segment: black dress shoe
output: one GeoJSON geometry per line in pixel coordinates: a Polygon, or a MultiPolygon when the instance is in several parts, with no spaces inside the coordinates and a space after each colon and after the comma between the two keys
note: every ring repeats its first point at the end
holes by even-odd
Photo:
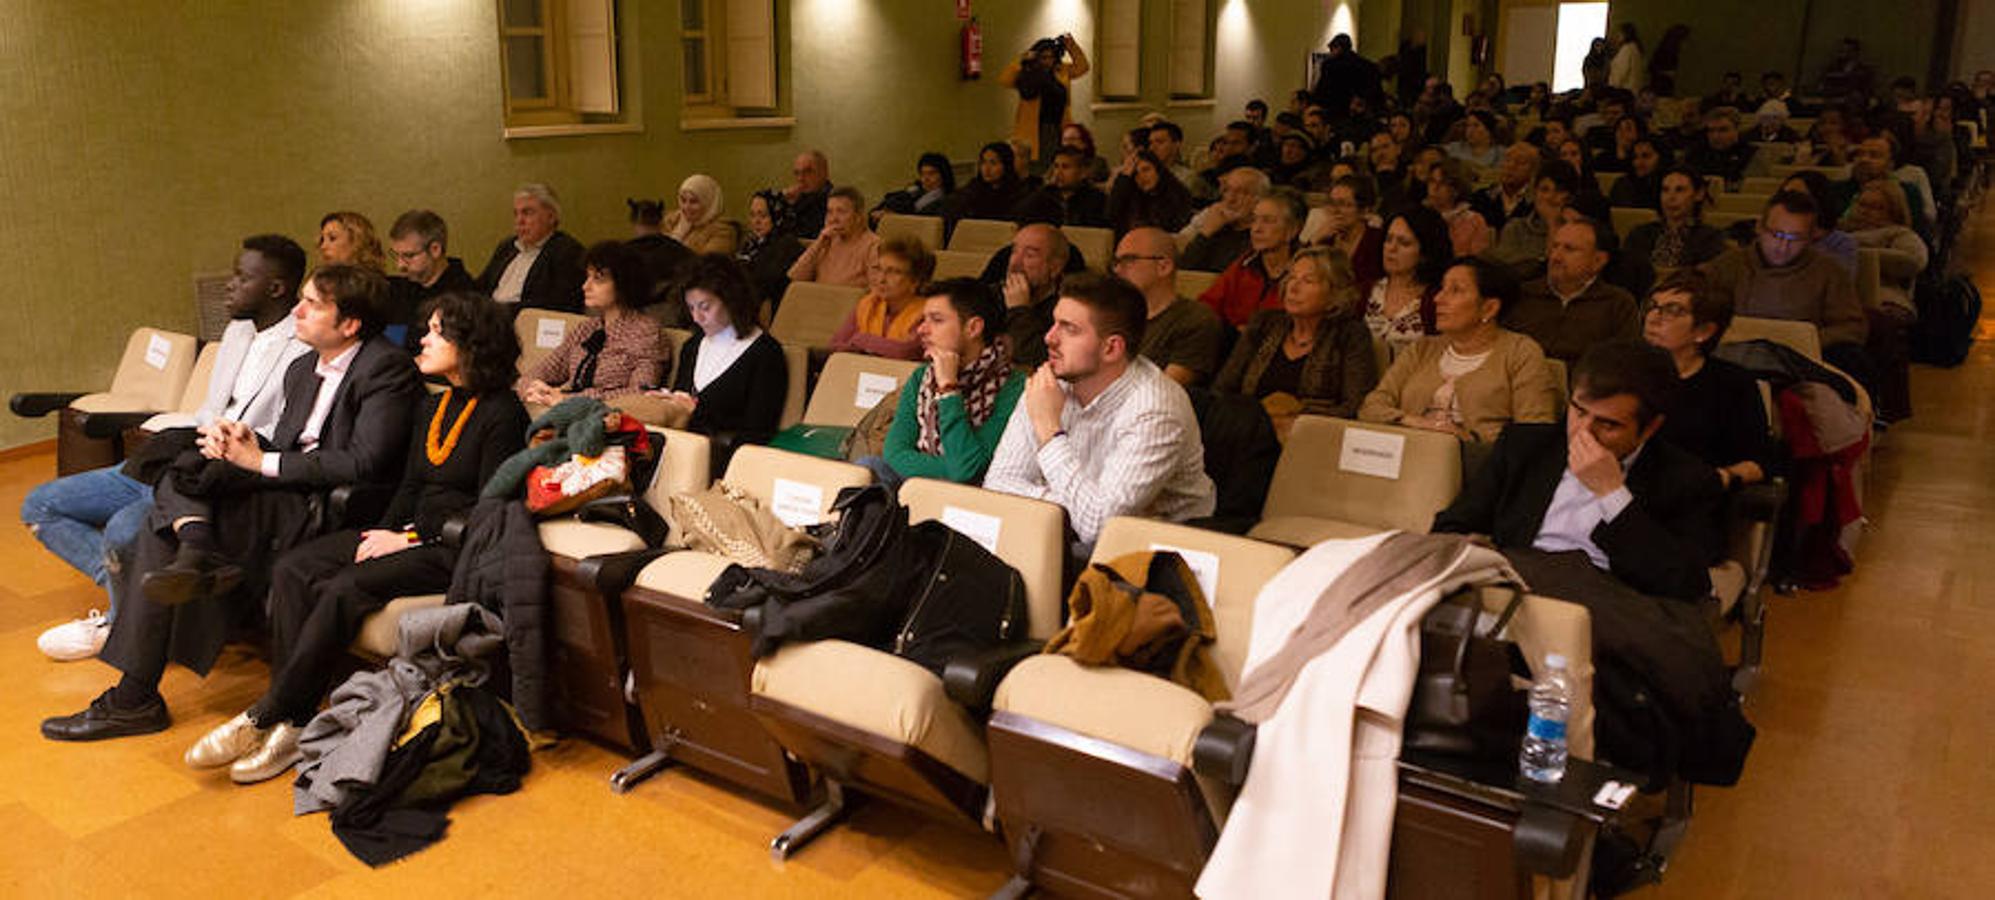
{"type": "Polygon", "coordinates": [[[155,696],[146,704],[135,709],[119,709],[111,703],[112,690],[105,690],[83,711],[70,715],[45,719],[40,726],[45,738],[58,741],[84,742],[154,733],[166,730],[171,724],[171,717],[162,698],[155,696]]]}
{"type": "Polygon", "coordinates": [[[182,546],[173,561],[166,566],[144,575],[141,582],[142,591],[149,600],[162,605],[173,606],[204,598],[226,594],[241,583],[241,568],[212,552],[182,546]]]}

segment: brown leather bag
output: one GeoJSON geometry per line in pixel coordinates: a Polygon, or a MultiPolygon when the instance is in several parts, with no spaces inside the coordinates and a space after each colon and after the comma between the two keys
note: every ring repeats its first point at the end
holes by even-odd
{"type": "Polygon", "coordinates": [[[1419,670],[1404,726],[1403,745],[1406,749],[1468,758],[1500,759],[1514,752],[1520,743],[1528,705],[1526,692],[1518,688],[1512,678],[1512,659],[1522,659],[1513,642],[1499,636],[1520,607],[1525,593],[1515,586],[1464,590],[1442,601],[1428,612],[1421,623],[1421,654],[1419,670]],[[1497,619],[1479,635],[1475,628],[1484,610],[1478,590],[1509,590],[1511,598],[1497,619]]]}

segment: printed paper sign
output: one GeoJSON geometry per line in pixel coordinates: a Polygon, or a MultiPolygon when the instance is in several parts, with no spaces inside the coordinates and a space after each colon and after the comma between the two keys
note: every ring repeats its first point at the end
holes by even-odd
{"type": "Polygon", "coordinates": [[[822,488],[815,485],[778,478],[774,483],[771,500],[771,513],[788,527],[800,528],[816,524],[821,520],[824,496],[822,488]]]}
{"type": "Polygon", "coordinates": [[[943,524],[974,540],[994,555],[997,551],[1003,521],[998,517],[980,513],[954,506],[946,506],[940,518],[943,524]]]}
{"type": "Polygon", "coordinates": [[[169,360],[171,352],[171,343],[161,335],[149,335],[144,357],[145,363],[156,370],[164,370],[169,360]]]}
{"type": "Polygon", "coordinates": [[[565,337],[566,323],[558,319],[542,319],[537,322],[535,344],[536,348],[543,349],[559,348],[565,337]]]}
{"type": "Polygon", "coordinates": [[[1215,553],[1191,550],[1164,544],[1153,544],[1149,548],[1151,552],[1172,552],[1180,556],[1191,570],[1196,578],[1208,604],[1215,602],[1219,563],[1218,558],[1215,553]]]}
{"type": "Polygon", "coordinates": [[[888,394],[892,393],[899,385],[899,380],[892,376],[876,373],[859,373],[854,398],[855,407],[866,410],[871,410],[888,394]]]}
{"type": "Polygon", "coordinates": [[[1393,480],[1399,478],[1406,437],[1402,435],[1351,427],[1344,430],[1338,468],[1345,471],[1393,480]]]}

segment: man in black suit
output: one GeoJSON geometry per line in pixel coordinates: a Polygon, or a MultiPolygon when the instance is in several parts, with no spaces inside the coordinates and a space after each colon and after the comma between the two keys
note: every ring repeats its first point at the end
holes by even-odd
{"type": "Polygon", "coordinates": [[[1483,465],[1453,504],[1435,517],[1434,532],[1488,534],[1499,549],[1560,554],[1578,550],[1599,570],[1642,594],[1696,601],[1710,594],[1708,568],[1719,556],[1717,517],[1722,489],[1712,469],[1686,452],[1652,438],[1660,428],[1678,377],[1667,354],[1642,342],[1614,342],[1595,345],[1579,360],[1564,424],[1514,424],[1506,428],[1483,465]]]}
{"type": "Polygon", "coordinates": [[[560,230],[560,203],[552,188],[544,184],[530,183],[521,186],[513,195],[514,236],[499,242],[478,280],[479,286],[501,303],[579,313],[583,312],[582,287],[585,277],[583,265],[584,248],[575,238],[560,230]]]}
{"type": "Polygon", "coordinates": [[[176,661],[205,676],[234,625],[258,618],[272,563],[282,552],[341,524],[324,520],[325,493],[338,485],[354,485],[360,495],[385,493],[396,484],[409,447],[411,412],[423,389],[409,353],[380,336],[388,284],[379,272],[338,264],[321,269],[306,283],[293,313],[297,338],[317,351],[295,359],[284,376],[285,407],[267,444],[244,423],[221,421],[200,429],[199,448],[181,454],[160,479],[131,563],[117,574],[127,599],[99,656],[124,672],[122,680],[79,713],[44,720],[41,731],[49,740],[86,741],[162,731],[171,721],[157,686],[168,662],[176,661]]]}

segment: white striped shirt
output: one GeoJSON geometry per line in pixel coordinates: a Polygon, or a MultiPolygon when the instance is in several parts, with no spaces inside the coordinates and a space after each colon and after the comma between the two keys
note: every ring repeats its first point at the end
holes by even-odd
{"type": "Polygon", "coordinates": [[[1215,484],[1205,475],[1200,430],[1187,394],[1149,361],[1138,357],[1125,373],[1085,407],[1069,396],[1060,420],[1065,434],[1040,445],[1024,400],[1017,405],[997,448],[983,485],[986,489],[1047,500],[1063,507],[1077,536],[1091,545],[1108,519],[1125,514],[1176,522],[1211,515],[1215,502],[1215,484]]]}

